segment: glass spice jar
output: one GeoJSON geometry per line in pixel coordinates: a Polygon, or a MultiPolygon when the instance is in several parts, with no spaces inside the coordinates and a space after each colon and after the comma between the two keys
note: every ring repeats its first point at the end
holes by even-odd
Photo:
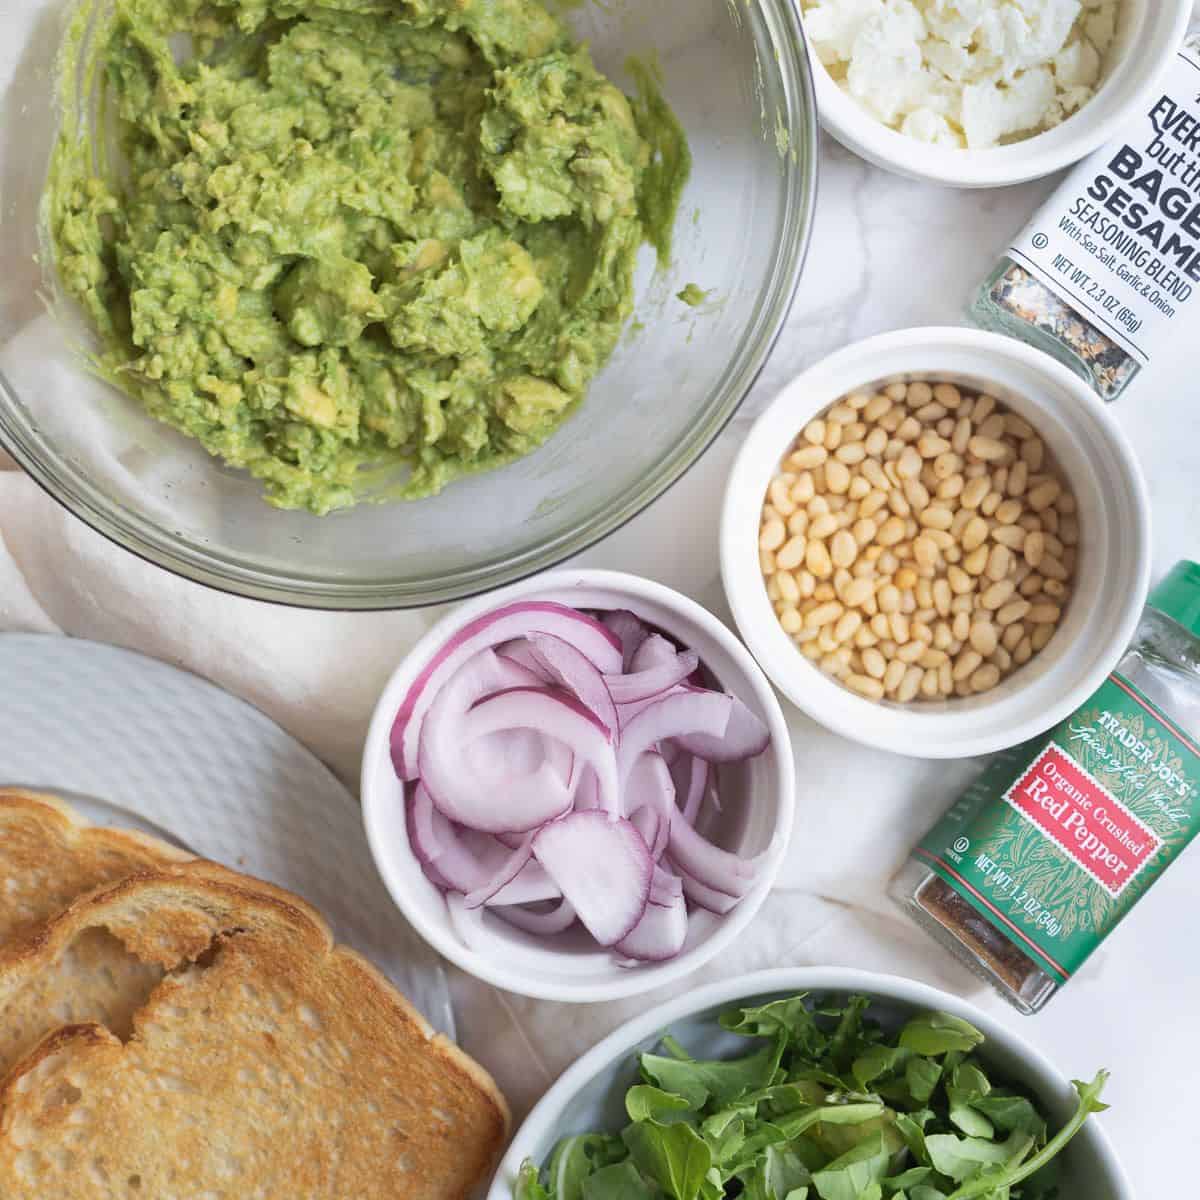
{"type": "Polygon", "coordinates": [[[1085,704],[1050,732],[995,757],[914,851],[910,861],[893,882],[892,895],[926,931],[989,982],[1024,1014],[1037,1013],[1061,988],[1200,830],[1200,563],[1182,562],[1153,590],[1133,642],[1109,678],[1085,704]]]}
{"type": "Polygon", "coordinates": [[[1200,290],[1200,90],[1200,21],[1195,21],[1147,111],[1137,114],[1110,143],[1072,170],[1002,257],[972,300],[968,317],[980,327],[1012,336],[1048,353],[1084,378],[1104,401],[1116,401],[1161,348],[1178,342],[1184,315],[1200,290]]]}

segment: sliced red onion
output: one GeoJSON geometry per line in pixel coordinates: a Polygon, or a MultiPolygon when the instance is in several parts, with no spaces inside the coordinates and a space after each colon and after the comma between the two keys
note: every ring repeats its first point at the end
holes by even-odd
{"type": "MultiPolygon", "coordinates": [[[[431,831],[428,835],[429,840],[421,842],[415,819],[414,806],[406,801],[405,806],[406,828],[410,845],[425,875],[433,885],[444,891],[452,890],[452,885],[433,864],[436,856],[429,853],[430,848],[439,844],[431,831]],[[424,845],[425,849],[419,853],[418,844],[424,845]]],[[[431,802],[428,809],[432,810],[431,802]]]]}
{"type": "Polygon", "coordinates": [[[628,779],[638,759],[659,742],[671,738],[681,739],[682,735],[705,735],[719,740],[729,723],[733,704],[732,697],[719,693],[685,690],[662,699],[640,711],[623,729],[617,759],[622,783],[628,779]]]}
{"type": "Polygon", "coordinates": [[[656,703],[671,696],[684,694],[689,688],[681,684],[655,696],[650,696],[638,701],[618,705],[618,715],[622,732],[631,723],[633,719],[647,708],[656,703]]]}
{"type": "MultiPolygon", "coordinates": [[[[631,704],[654,697],[661,696],[683,682],[692,672],[698,664],[698,657],[692,652],[677,653],[673,651],[670,659],[633,674],[605,677],[612,699],[619,704],[631,704]]],[[[653,639],[648,639],[646,645],[653,639]]]]}
{"type": "MultiPolygon", "coordinates": [[[[471,709],[481,692],[486,693],[496,676],[515,669],[489,651],[462,668],[441,691],[423,722],[419,753],[420,777],[435,805],[447,818],[470,828],[488,833],[532,831],[571,807],[571,791],[551,762],[543,760],[535,772],[504,777],[504,762],[496,761],[490,769],[479,769],[480,747],[471,757],[462,753],[466,744],[478,741],[481,747],[496,743],[479,741],[508,728],[530,728],[515,721],[509,724],[479,718],[480,712],[495,713],[494,704],[501,703],[505,712],[514,706],[504,698],[524,694],[523,689],[496,693],[471,709]]],[[[566,696],[556,704],[548,692],[528,692],[549,699],[556,709],[565,709],[566,696]]]]}
{"type": "Polygon", "coordinates": [[[629,820],[611,820],[602,812],[576,812],[544,826],[533,839],[534,853],[596,941],[603,946],[613,946],[635,929],[647,906],[654,864],[646,844],[629,820]]]}
{"type": "Polygon", "coordinates": [[[639,673],[676,662],[681,652],[676,645],[659,633],[650,633],[640,645],[633,656],[627,673],[639,673]]]}
{"type": "Polygon", "coordinates": [[[556,900],[561,900],[561,894],[557,886],[538,861],[529,861],[511,881],[493,895],[487,902],[487,907],[501,907],[556,900]]]}
{"type": "Polygon", "coordinates": [[[613,610],[603,614],[600,619],[602,624],[616,636],[622,648],[622,663],[619,670],[627,671],[631,669],[634,655],[641,644],[647,637],[649,632],[643,622],[634,614],[626,610],[613,610]]]}
{"type": "Polygon", "coordinates": [[[681,800],[682,819],[694,826],[710,780],[710,765],[705,759],[683,753],[671,765],[671,772],[677,797],[681,800]]]}
{"type": "Polygon", "coordinates": [[[668,905],[648,903],[641,919],[631,932],[615,945],[615,950],[628,958],[642,962],[661,962],[677,956],[684,947],[688,930],[688,914],[683,896],[673,898],[668,905]]]}
{"type": "Polygon", "coordinates": [[[535,681],[546,683],[554,682],[553,677],[544,664],[535,655],[529,640],[523,638],[507,642],[496,648],[495,652],[497,656],[514,663],[528,671],[535,681]]]}
{"type": "Polygon", "coordinates": [[[446,892],[452,922],[466,943],[479,949],[486,941],[483,908],[534,937],[558,935],[578,920],[601,945],[614,947],[622,966],[668,959],[686,944],[689,904],[725,915],[752,889],[770,852],[748,862],[707,841],[694,827],[708,797],[720,808],[714,764],[741,760],[765,749],[769,739],[763,723],[737,698],[714,691],[698,658],[626,611],[605,613],[601,621],[561,605],[537,602],[509,605],[470,624],[439,653],[409,691],[392,730],[397,774],[420,777],[405,810],[410,843],[428,878],[446,892]]]}
{"type": "Polygon", "coordinates": [[[451,924],[461,941],[470,949],[479,953],[486,953],[492,948],[484,924],[484,908],[466,908],[463,896],[450,892],[445,898],[451,924]]]}
{"type": "Polygon", "coordinates": [[[679,875],[663,867],[660,863],[656,863],[652,877],[651,888],[648,902],[662,906],[666,906],[675,898],[683,894],[683,882],[679,875]]]}
{"type": "Polygon", "coordinates": [[[686,874],[681,877],[684,896],[695,905],[717,915],[724,916],[733,910],[739,902],[738,898],[705,886],[686,874]]]}
{"type": "MultiPolygon", "coordinates": [[[[571,748],[579,766],[586,765],[597,778],[602,809],[615,817],[622,811],[612,731],[603,725],[599,718],[575,698],[560,691],[523,687],[493,695],[478,703],[466,716],[461,731],[466,741],[511,729],[532,729],[571,748]]],[[[568,797],[568,804],[534,824],[543,824],[564,812],[571,802],[568,797]]],[[[509,823],[507,829],[532,829],[535,825],[519,826],[509,823]]],[[[475,821],[462,821],[476,828],[488,828],[475,821]]],[[[526,812],[532,811],[534,799],[530,798],[525,805],[526,812]]],[[[438,791],[430,784],[431,795],[438,801],[438,791]]],[[[427,720],[433,722],[436,703],[427,720]]],[[[551,800],[548,794],[544,799],[547,806],[551,800]]],[[[513,798],[505,796],[506,805],[513,798]]]]}
{"type": "Polygon", "coordinates": [[[575,811],[586,811],[602,808],[599,783],[595,772],[585,767],[582,772],[576,789],[574,807],[575,811]]]}
{"type": "Polygon", "coordinates": [[[391,734],[392,758],[398,776],[407,782],[419,774],[419,741],[424,720],[442,688],[462,666],[482,650],[538,632],[561,637],[587,656],[602,673],[617,673],[623,667],[623,647],[619,638],[597,620],[569,606],[546,601],[523,601],[510,604],[477,618],[455,633],[430,660],[409,688],[399,708],[391,734]]]}
{"type": "Polygon", "coordinates": [[[756,860],[746,860],[711,843],[684,820],[671,822],[669,843],[671,859],[680,868],[685,880],[688,875],[705,886],[738,898],[743,897],[757,880],[760,863],[756,860]]]}
{"type": "MultiPolygon", "coordinates": [[[[757,756],[766,750],[770,742],[770,734],[766,725],[738,697],[730,696],[732,709],[727,727],[720,735],[712,735],[701,731],[679,734],[677,739],[681,748],[712,763],[734,762],[757,756]]],[[[691,694],[708,695],[714,694],[688,685],[687,689],[691,694]]]]}
{"type": "Polygon", "coordinates": [[[532,634],[528,642],[532,657],[556,682],[573,694],[592,712],[611,733],[615,734],[619,727],[616,706],[605,678],[589,659],[573,646],[559,638],[543,634],[532,634]]]}
{"type": "Polygon", "coordinates": [[[512,906],[493,908],[494,914],[520,930],[536,936],[550,936],[563,932],[573,924],[577,918],[574,910],[566,900],[562,898],[556,906],[544,912],[531,911],[525,908],[512,906]]]}
{"type": "Polygon", "coordinates": [[[433,805],[428,791],[418,784],[408,802],[407,818],[411,848],[428,875],[444,882],[440,885],[465,894],[484,885],[507,861],[511,852],[491,839],[490,845],[470,844],[433,805]]]}
{"type": "Polygon", "coordinates": [[[494,902],[494,897],[512,883],[531,860],[532,856],[532,837],[527,835],[521,845],[511,852],[509,856],[486,881],[465,895],[465,902],[468,908],[480,907],[486,903],[494,902]]]}
{"type": "Polygon", "coordinates": [[[655,811],[648,807],[643,807],[632,812],[628,818],[651,851],[652,858],[654,858],[654,848],[661,843],[664,849],[669,830],[664,835],[662,817],[655,811]]]}
{"type": "Polygon", "coordinates": [[[672,816],[675,810],[675,791],[670,772],[661,755],[649,751],[638,759],[625,782],[623,790],[623,802],[633,821],[649,847],[656,862],[666,849],[672,816]]]}

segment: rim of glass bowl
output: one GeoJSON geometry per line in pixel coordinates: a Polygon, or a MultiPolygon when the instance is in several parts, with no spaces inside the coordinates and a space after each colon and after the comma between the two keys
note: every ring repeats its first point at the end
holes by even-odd
{"type": "Polygon", "coordinates": [[[128,507],[115,505],[42,438],[36,424],[27,422],[15,390],[0,371],[0,445],[49,496],[95,531],[137,557],[181,577],[229,594],[301,608],[362,611],[413,608],[457,601],[507,585],[554,566],[587,549],[628,523],[655,502],[703,456],[741,406],[769,359],[793,305],[811,239],[817,190],[819,133],[814,85],[804,34],[795,0],[756,0],[780,66],[780,83],[790,128],[800,133],[800,160],[786,169],[783,230],[773,272],[759,299],[753,323],[738,354],[732,357],[705,417],[663,459],[639,487],[564,534],[516,557],[479,562],[450,574],[414,579],[337,579],[269,570],[183,541],[128,507]]]}

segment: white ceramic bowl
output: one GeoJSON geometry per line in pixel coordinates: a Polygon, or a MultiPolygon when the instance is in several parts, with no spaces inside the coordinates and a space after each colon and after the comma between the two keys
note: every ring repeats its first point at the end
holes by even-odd
{"type": "Polygon", "coordinates": [[[637,994],[676,980],[717,956],[753,919],[775,880],[791,832],[795,805],[794,764],[786,724],[774,692],[744,647],[721,622],[693,601],[666,587],[628,574],[593,570],[564,570],[541,576],[465,604],[438,623],[416,646],[389,681],[375,711],[368,734],[362,772],[362,798],[368,842],[388,890],[407,919],[434,948],[465,971],[511,992],[564,1002],[597,1002],[637,994]],[[723,813],[716,824],[700,824],[705,834],[728,850],[751,856],[775,846],[755,887],[725,918],[698,911],[691,916],[684,952],[668,962],[623,968],[579,929],[543,942],[485,915],[485,946],[469,949],[453,926],[444,896],[425,877],[407,839],[402,787],[390,763],[389,734],[403,695],[430,658],[455,632],[470,621],[517,599],[551,600],[587,609],[627,608],[696,651],[713,676],[766,722],[772,739],[767,751],[749,762],[722,769],[723,813]]]}
{"type": "Polygon", "coordinates": [[[988,753],[1023,742],[1062,720],[1094,692],[1129,643],[1145,602],[1151,565],[1149,500],[1134,454],[1104,405],[1079,378],[1044,354],[1006,337],[962,328],[922,328],[886,334],[850,346],[819,363],[790,384],[754,425],[732,469],[722,514],[721,563],[726,593],[743,639],[776,686],[810,716],[846,737],[898,753],[929,758],[956,758],[988,753]],[[967,698],[901,704],[868,702],[826,676],[798,651],[777,620],[759,568],[757,538],[766,488],[802,426],[847,393],[896,381],[922,378],[954,382],[995,395],[1038,429],[1071,483],[1078,503],[1081,534],[1074,590],[1058,632],[1048,646],[989,693],[967,698]]]}
{"type": "Polygon", "coordinates": [[[1096,95],[1074,115],[1051,130],[1016,143],[985,150],[970,150],[928,145],[884,125],[838,86],[810,46],[819,116],[824,127],[848,148],[879,167],[910,177],[956,187],[988,187],[1010,185],[1045,176],[1082,159],[1115,136],[1121,124],[1145,106],[1160,77],[1183,40],[1192,9],[1191,0],[1123,0],[1118,36],[1110,55],[1108,73],[1096,95]]]}
{"type": "MultiPolygon", "coordinates": [[[[615,1031],[570,1067],[537,1104],[514,1138],[493,1181],[486,1200],[511,1200],[517,1172],[527,1157],[542,1166],[561,1137],[596,1130],[618,1131],[628,1120],[624,1113],[624,1092],[637,1081],[636,1054],[653,1049],[667,1031],[698,1057],[723,1057],[745,1052],[745,1041],[720,1029],[716,1019],[726,1008],[757,1005],[800,992],[869,994],[878,1001],[871,1014],[884,1022],[900,1024],[915,1011],[941,1010],[968,1020],[986,1035],[982,1056],[1013,1082],[1026,1084],[1038,1098],[1053,1126],[1063,1124],[1075,1110],[1075,1092],[1067,1078],[1043,1056],[997,1020],[956,997],[908,979],[840,968],[789,968],[753,974],[709,985],[643,1014],[615,1031]]],[[[1090,1200],[1135,1200],[1133,1191],[1099,1122],[1092,1116],[1063,1154],[1064,1196],[1090,1200]]],[[[1075,1075],[1090,1077],[1098,1063],[1070,1064],[1075,1075]]]]}

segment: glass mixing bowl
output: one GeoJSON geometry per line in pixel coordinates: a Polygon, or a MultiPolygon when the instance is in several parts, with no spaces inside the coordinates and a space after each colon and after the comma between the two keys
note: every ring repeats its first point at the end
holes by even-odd
{"type": "Polygon", "coordinates": [[[62,4],[20,0],[28,36],[7,81],[0,164],[5,242],[0,302],[0,441],[33,478],[78,517],[127,549],[179,575],[244,596],[317,608],[380,609],[440,603],[505,584],[572,556],[633,517],[680,477],[716,437],[751,387],[786,318],[808,246],[815,197],[817,141],[814,97],[801,29],[792,0],[676,0],[670,3],[600,0],[570,10],[570,19],[604,71],[633,91],[623,65],[630,54],[658,56],[666,95],[687,130],[696,164],[679,212],[672,265],[659,272],[647,248],[639,265],[635,322],[576,414],[535,454],[497,471],[453,483],[437,498],[365,505],[322,518],[268,507],[255,480],[218,462],[87,372],[79,347],[88,335],[62,304],[48,315],[44,298],[55,291],[39,236],[39,203],[56,124],[52,71],[65,13],[62,4]],[[686,306],[674,294],[693,281],[711,294],[697,309],[686,306]]]}

